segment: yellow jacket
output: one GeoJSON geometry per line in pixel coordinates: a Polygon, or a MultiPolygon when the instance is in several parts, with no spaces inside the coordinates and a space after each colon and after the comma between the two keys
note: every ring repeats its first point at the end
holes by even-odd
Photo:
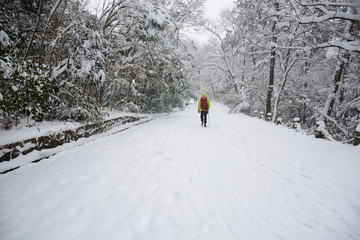
{"type": "MultiPolygon", "coordinates": [[[[202,109],[201,106],[201,97],[198,104],[198,110],[201,111],[208,111],[210,108],[210,103],[208,99],[207,98],[208,109],[202,109]]],[[[204,94],[206,93],[202,94],[202,98],[205,97],[206,99],[206,94],[204,94]]]]}

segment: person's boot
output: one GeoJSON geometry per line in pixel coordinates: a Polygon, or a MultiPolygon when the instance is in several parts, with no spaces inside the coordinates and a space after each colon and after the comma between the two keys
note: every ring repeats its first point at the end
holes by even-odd
{"type": "Polygon", "coordinates": [[[201,126],[203,126],[203,122],[201,122],[201,126]]]}
{"type": "Polygon", "coordinates": [[[204,127],[206,127],[206,123],[205,122],[204,127]]]}

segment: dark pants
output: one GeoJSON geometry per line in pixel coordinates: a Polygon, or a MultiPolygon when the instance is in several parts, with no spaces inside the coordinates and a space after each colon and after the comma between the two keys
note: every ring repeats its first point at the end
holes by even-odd
{"type": "Polygon", "coordinates": [[[201,123],[205,125],[206,125],[207,121],[207,113],[209,112],[205,111],[201,111],[201,116],[200,114],[201,119],[201,123]]]}

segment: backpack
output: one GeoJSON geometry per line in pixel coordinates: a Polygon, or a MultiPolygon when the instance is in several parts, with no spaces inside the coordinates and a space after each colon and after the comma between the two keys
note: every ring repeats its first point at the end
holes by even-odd
{"type": "Polygon", "coordinates": [[[201,109],[205,111],[207,111],[209,107],[208,106],[207,98],[206,97],[202,97],[201,100],[201,109]]]}

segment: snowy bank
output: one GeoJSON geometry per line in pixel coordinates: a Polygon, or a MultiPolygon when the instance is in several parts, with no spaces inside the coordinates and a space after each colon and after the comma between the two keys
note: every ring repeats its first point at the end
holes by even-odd
{"type": "Polygon", "coordinates": [[[129,127],[129,123],[139,124],[150,120],[150,117],[144,115],[140,116],[121,114],[122,116],[90,124],[83,125],[72,123],[63,123],[56,125],[53,123],[44,123],[39,125],[35,128],[24,128],[5,132],[8,133],[1,136],[0,155],[0,173],[15,169],[27,163],[41,160],[42,159],[54,154],[57,151],[51,150],[51,154],[44,154],[44,149],[53,149],[66,143],[77,141],[82,138],[87,138],[96,134],[103,133],[109,131],[110,129],[117,128],[118,131],[129,127]],[[17,158],[17,162],[13,160],[17,158]],[[36,151],[35,154],[31,152],[36,151]],[[119,129],[116,127],[122,127],[119,129]]]}

